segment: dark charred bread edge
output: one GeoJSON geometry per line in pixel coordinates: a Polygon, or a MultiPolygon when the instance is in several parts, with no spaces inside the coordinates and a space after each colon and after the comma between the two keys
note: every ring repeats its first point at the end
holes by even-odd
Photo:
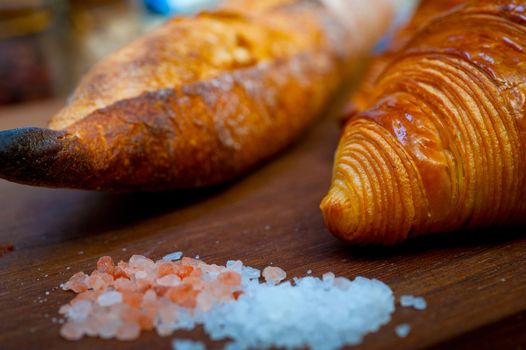
{"type": "Polygon", "coordinates": [[[65,131],[58,131],[47,129],[31,127],[0,131],[0,177],[18,183],[47,186],[60,186],[64,182],[69,182],[75,179],[84,178],[90,173],[83,166],[87,163],[78,158],[83,152],[75,152],[76,144],[76,138],[65,131]]]}

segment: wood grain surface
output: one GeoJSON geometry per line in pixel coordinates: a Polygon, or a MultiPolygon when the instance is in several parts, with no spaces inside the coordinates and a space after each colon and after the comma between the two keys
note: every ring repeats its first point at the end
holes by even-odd
{"type": "MultiPolygon", "coordinates": [[[[59,325],[52,323],[60,305],[68,302],[74,296],[57,288],[76,271],[92,272],[99,256],[110,255],[115,259],[128,259],[131,254],[143,254],[157,259],[167,253],[180,250],[189,256],[200,255],[206,262],[223,264],[230,259],[240,259],[250,266],[262,268],[271,263],[284,268],[290,276],[304,276],[309,268],[318,276],[328,271],[351,278],[359,275],[379,279],[389,284],[398,298],[403,294],[423,295],[429,306],[424,312],[398,306],[392,321],[378,332],[367,336],[360,349],[519,349],[526,344],[526,236],[523,228],[505,227],[427,237],[391,248],[367,248],[349,247],[333,238],[324,227],[318,205],[330,182],[332,159],[339,133],[339,123],[333,118],[327,118],[317,125],[299,142],[272,162],[234,183],[208,190],[128,195],[112,195],[100,193],[33,188],[0,181],[0,243],[13,242],[16,251],[0,256],[0,349],[169,349],[171,337],[163,338],[152,332],[145,333],[135,342],[120,342],[96,339],[69,342],[59,337],[59,325]],[[410,335],[403,340],[395,335],[394,326],[408,322],[412,327],[410,335]]],[[[0,110],[0,129],[22,126],[42,126],[50,115],[60,108],[60,102],[49,102],[0,110]]],[[[178,337],[207,340],[201,329],[188,333],[176,333],[178,337]]],[[[218,348],[220,344],[206,341],[210,348],[218,348]]]]}

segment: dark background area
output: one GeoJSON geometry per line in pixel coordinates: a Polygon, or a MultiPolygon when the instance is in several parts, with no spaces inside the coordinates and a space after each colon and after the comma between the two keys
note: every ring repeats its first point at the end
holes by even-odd
{"type": "Polygon", "coordinates": [[[96,62],[101,58],[161,23],[167,18],[148,11],[143,1],[121,0],[0,0],[0,105],[12,104],[57,96],[64,97],[69,94],[83,74],[96,62]]]}

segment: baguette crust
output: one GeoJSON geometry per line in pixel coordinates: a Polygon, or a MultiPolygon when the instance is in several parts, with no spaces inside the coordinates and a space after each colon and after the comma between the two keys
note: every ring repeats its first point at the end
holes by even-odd
{"type": "Polygon", "coordinates": [[[383,24],[387,24],[393,10],[390,0],[374,0],[370,3],[379,11],[370,14],[371,30],[362,30],[367,40],[351,40],[356,35],[331,9],[316,1],[266,0],[259,3],[236,0],[213,12],[202,13],[194,17],[173,19],[159,29],[115,53],[94,67],[84,78],[66,106],[50,123],[50,129],[66,133],[59,141],[60,147],[46,162],[51,168],[37,176],[26,175],[37,172],[31,162],[0,166],[0,176],[15,181],[37,185],[116,191],[149,191],[212,185],[229,180],[247,171],[291,143],[313,120],[348,73],[354,61],[366,52],[380,35],[383,24]]]}
{"type": "Polygon", "coordinates": [[[526,2],[513,0],[487,1],[468,1],[453,10],[432,20],[423,28],[387,63],[381,73],[376,75],[374,88],[370,89],[368,100],[360,99],[368,108],[352,116],[345,127],[337,153],[332,186],[321,206],[327,225],[334,234],[347,241],[357,243],[393,244],[411,236],[498,224],[523,222],[526,214],[526,124],[525,120],[526,82],[526,26],[526,2]]]}

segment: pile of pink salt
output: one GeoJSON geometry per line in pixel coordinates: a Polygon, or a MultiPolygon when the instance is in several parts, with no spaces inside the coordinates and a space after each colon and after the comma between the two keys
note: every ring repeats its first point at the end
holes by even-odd
{"type": "MultiPolygon", "coordinates": [[[[137,338],[142,330],[156,329],[160,335],[170,335],[173,331],[173,325],[188,312],[207,311],[215,305],[237,299],[242,292],[240,269],[243,263],[233,261],[224,266],[210,265],[198,260],[185,257],[177,261],[165,259],[156,262],[143,256],[133,255],[128,262],[121,261],[115,265],[111,257],[101,257],[97,263],[97,268],[89,276],[83,272],[76,273],[61,287],[65,290],[70,290],[78,294],[70,303],[61,307],[59,311],[67,320],[61,328],[61,335],[68,340],[77,340],[85,336],[98,336],[102,338],[116,338],[120,340],[132,340],[137,338]]],[[[253,278],[259,278],[259,270],[249,271],[253,278]]]]}
{"type": "MultiPolygon", "coordinates": [[[[119,262],[116,266],[110,257],[99,258],[96,270],[89,275],[79,272],[63,285],[63,289],[73,291],[78,294],[71,302],[60,309],[66,320],[61,330],[62,337],[75,341],[86,335],[123,340],[131,340],[137,338],[143,330],[156,330],[159,335],[166,336],[178,330],[189,330],[200,325],[212,340],[230,340],[225,346],[225,350],[239,350],[277,348],[289,349],[308,348],[315,350],[335,350],[347,345],[359,344],[365,335],[376,331],[389,321],[395,308],[393,291],[381,281],[359,277],[352,280],[327,272],[320,278],[309,276],[295,278],[291,281],[284,281],[286,274],[284,270],[274,266],[263,269],[264,282],[260,279],[261,274],[259,270],[246,266],[240,261],[228,261],[225,266],[211,265],[197,259],[182,258],[182,252],[170,254],[155,262],[143,256],[133,255],[128,262],[119,262]]],[[[176,350],[202,350],[204,344],[177,340],[172,344],[176,350]]]]}

